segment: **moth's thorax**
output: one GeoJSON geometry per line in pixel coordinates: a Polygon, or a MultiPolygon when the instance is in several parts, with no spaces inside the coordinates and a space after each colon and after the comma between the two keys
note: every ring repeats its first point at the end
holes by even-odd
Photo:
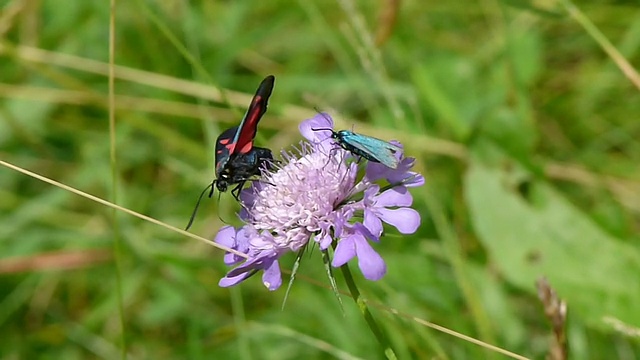
{"type": "Polygon", "coordinates": [[[332,136],[333,138],[344,139],[344,138],[355,134],[351,131],[347,130],[341,130],[337,132],[334,132],[332,136]]]}

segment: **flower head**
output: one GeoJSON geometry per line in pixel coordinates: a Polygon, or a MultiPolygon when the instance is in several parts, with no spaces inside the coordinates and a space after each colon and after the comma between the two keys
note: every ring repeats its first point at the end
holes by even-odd
{"type": "Polygon", "coordinates": [[[337,146],[331,139],[331,132],[312,130],[322,128],[333,128],[333,120],[326,114],[320,114],[301,123],[299,130],[306,139],[294,152],[283,152],[281,164],[272,171],[264,171],[260,180],[240,194],[244,207],[240,215],[245,224],[241,229],[225,226],[218,232],[215,241],[247,254],[246,260],[234,254],[226,253],[225,260],[226,265],[235,265],[244,262],[229,272],[220,282],[220,286],[233,286],[259,271],[264,271],[262,281],[269,290],[276,290],[282,283],[278,259],[284,254],[302,249],[312,240],[318,243],[321,250],[327,250],[335,240],[336,244],[332,265],[338,268],[357,255],[359,267],[368,280],[378,280],[386,273],[386,266],[384,261],[371,245],[369,241],[378,242],[383,232],[382,221],[395,227],[403,234],[410,234],[416,231],[420,223],[420,215],[411,208],[412,197],[407,188],[424,184],[424,178],[419,174],[410,171],[415,159],[400,157],[400,166],[396,169],[391,169],[381,164],[368,162],[362,180],[358,181],[359,164],[351,153],[337,146]],[[378,180],[386,180],[389,184],[382,193],[378,180]]]}

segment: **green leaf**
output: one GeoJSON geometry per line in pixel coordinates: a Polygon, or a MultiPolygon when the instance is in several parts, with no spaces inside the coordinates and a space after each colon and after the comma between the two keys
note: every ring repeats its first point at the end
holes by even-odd
{"type": "Polygon", "coordinates": [[[570,312],[577,313],[589,323],[603,326],[603,317],[609,316],[621,319],[626,323],[636,326],[640,325],[640,314],[637,310],[637,305],[640,301],[640,282],[636,280],[640,271],[640,253],[637,249],[606,233],[587,216],[546,183],[524,178],[522,169],[492,168],[477,162],[472,162],[466,175],[465,187],[466,199],[475,229],[493,261],[509,282],[530,292],[535,293],[534,283],[539,277],[546,276],[562,298],[568,302],[570,312]],[[526,182],[529,196],[522,196],[518,191],[526,182]]]}

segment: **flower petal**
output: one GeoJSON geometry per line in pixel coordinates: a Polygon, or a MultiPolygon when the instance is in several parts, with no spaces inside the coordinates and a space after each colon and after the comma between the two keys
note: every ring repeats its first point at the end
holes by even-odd
{"type": "Polygon", "coordinates": [[[362,224],[363,223],[355,222],[352,227],[355,232],[360,234],[364,236],[365,238],[369,240],[378,242],[379,240],[379,236],[372,233],[371,233],[369,229],[362,224]]]}
{"type": "Polygon", "coordinates": [[[234,248],[236,244],[236,230],[233,226],[226,225],[221,228],[216,235],[213,242],[223,245],[227,247],[234,248]]]}
{"type": "Polygon", "coordinates": [[[328,232],[329,231],[323,231],[314,238],[314,240],[318,242],[321,250],[325,250],[331,245],[332,241],[332,239],[328,232]]]}
{"type": "Polygon", "coordinates": [[[387,209],[382,208],[378,210],[378,214],[381,220],[395,227],[401,234],[411,234],[415,232],[419,226],[421,221],[420,214],[416,210],[409,208],[387,209]]]}
{"type": "MultiPolygon", "coordinates": [[[[245,253],[248,251],[248,238],[246,233],[243,228],[237,229],[231,226],[224,226],[219,230],[214,239],[214,242],[239,251],[245,253]]],[[[224,256],[224,263],[227,265],[234,265],[246,259],[233,253],[226,252],[224,256]]]]}
{"type": "Polygon", "coordinates": [[[374,182],[380,179],[387,177],[391,173],[392,169],[380,163],[372,162],[368,162],[366,167],[365,174],[365,178],[370,182],[374,182]]]}
{"type": "Polygon", "coordinates": [[[425,184],[425,180],[424,176],[418,173],[414,172],[408,172],[406,177],[402,180],[402,184],[407,187],[414,187],[421,186],[425,184]]]}
{"type": "Polygon", "coordinates": [[[365,189],[363,199],[366,201],[374,201],[376,196],[377,196],[380,189],[380,185],[372,185],[365,189]]]}
{"type": "Polygon", "coordinates": [[[220,280],[218,284],[221,287],[229,287],[234,286],[252,276],[255,272],[246,272],[233,277],[226,276],[221,279],[220,280]]]}
{"type": "Polygon", "coordinates": [[[379,237],[382,235],[383,229],[382,222],[375,212],[374,212],[369,209],[365,208],[364,213],[364,225],[374,236],[379,237]]]}
{"type": "Polygon", "coordinates": [[[245,222],[247,222],[251,220],[251,214],[247,208],[248,208],[248,206],[246,207],[243,206],[240,210],[238,214],[239,219],[245,222]]]}
{"type": "Polygon", "coordinates": [[[399,164],[397,169],[387,172],[384,177],[391,184],[412,184],[412,186],[419,186],[424,184],[424,178],[419,174],[415,172],[410,171],[413,167],[415,163],[415,158],[411,157],[402,158],[399,164]],[[422,178],[422,182],[421,184],[420,178],[422,178]]]}
{"type": "Polygon", "coordinates": [[[280,268],[277,259],[273,259],[272,263],[265,269],[262,279],[264,285],[271,291],[278,289],[282,285],[282,280],[280,268]]]}
{"type": "Polygon", "coordinates": [[[375,281],[381,279],[386,273],[386,264],[382,258],[369,244],[364,237],[358,237],[355,241],[358,263],[360,269],[366,279],[375,281]]]}
{"type": "Polygon", "coordinates": [[[260,182],[258,181],[254,181],[256,182],[252,182],[252,186],[248,188],[246,188],[241,191],[239,196],[241,203],[250,208],[254,201],[255,196],[255,192],[262,186],[260,182]]]}
{"type": "Polygon", "coordinates": [[[241,228],[237,229],[235,240],[235,248],[239,251],[244,253],[248,253],[251,234],[252,234],[251,229],[245,226],[241,228]]]}
{"type": "Polygon", "coordinates": [[[363,237],[360,235],[351,235],[344,238],[340,239],[334,252],[334,256],[332,262],[332,267],[339,267],[343,265],[353,258],[356,254],[355,240],[355,236],[363,237]]]}
{"type": "Polygon", "coordinates": [[[255,256],[248,259],[242,264],[235,268],[231,270],[227,273],[227,277],[234,277],[242,273],[248,272],[252,270],[263,270],[270,266],[274,259],[277,259],[278,254],[270,250],[268,251],[264,251],[260,253],[255,256]]]}
{"type": "Polygon", "coordinates": [[[406,187],[402,186],[397,186],[382,193],[375,197],[375,203],[376,207],[406,207],[411,205],[413,200],[412,195],[408,192],[406,187]]]}
{"type": "Polygon", "coordinates": [[[257,258],[253,258],[245,261],[245,262],[229,271],[226,276],[228,278],[233,278],[246,273],[250,273],[253,270],[257,270],[262,269],[261,265],[257,263],[259,259],[257,258]]]}
{"type": "MultiPolygon", "coordinates": [[[[391,140],[388,142],[399,147],[403,149],[403,144],[401,143],[397,140],[391,140]]],[[[403,156],[402,155],[401,153],[397,153],[395,154],[398,159],[399,159],[403,156]]]]}
{"type": "Polygon", "coordinates": [[[332,133],[329,131],[315,131],[312,129],[318,129],[322,128],[329,129],[333,129],[333,120],[327,113],[321,113],[314,116],[313,118],[305,120],[299,125],[299,130],[302,135],[308,140],[313,143],[318,143],[323,141],[331,137],[332,133]]]}

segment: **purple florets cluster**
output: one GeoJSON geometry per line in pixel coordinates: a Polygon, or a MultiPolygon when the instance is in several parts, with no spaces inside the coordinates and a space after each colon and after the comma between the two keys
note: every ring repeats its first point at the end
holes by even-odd
{"type": "Polygon", "coordinates": [[[420,215],[410,207],[413,199],[407,188],[424,185],[424,176],[411,171],[415,159],[401,157],[398,169],[392,169],[378,163],[367,162],[363,177],[357,182],[359,167],[352,154],[337,146],[330,138],[331,132],[311,130],[322,128],[333,128],[333,120],[326,114],[319,114],[313,118],[303,121],[299,127],[301,134],[307,139],[295,152],[283,153],[281,164],[274,164],[275,170],[263,172],[261,179],[240,194],[245,209],[239,215],[246,224],[240,228],[225,226],[216,235],[215,241],[248,255],[248,260],[228,252],[224,260],[227,265],[240,265],[230,271],[220,282],[220,286],[226,287],[236,285],[260,270],[264,271],[262,281],[269,290],[274,290],[281,286],[282,280],[278,260],[284,253],[300,251],[313,239],[323,251],[336,242],[332,266],[340,267],[356,256],[365,279],[376,280],[382,278],[386,272],[385,262],[369,243],[378,242],[383,232],[383,222],[393,226],[402,234],[413,234],[420,224],[420,215]],[[383,179],[390,184],[382,188],[379,184],[383,179]]]}

